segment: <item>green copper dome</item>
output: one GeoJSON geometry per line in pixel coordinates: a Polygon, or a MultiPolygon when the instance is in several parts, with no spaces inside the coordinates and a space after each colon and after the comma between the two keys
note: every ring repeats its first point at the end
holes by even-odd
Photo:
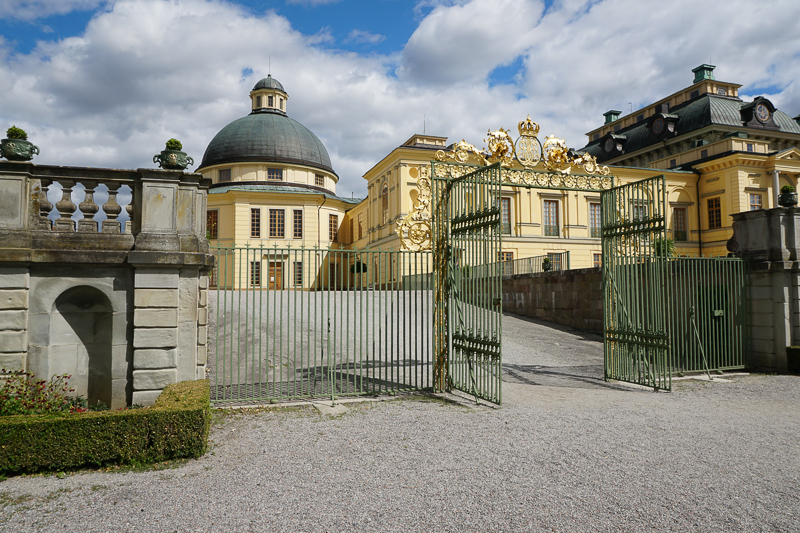
{"type": "Polygon", "coordinates": [[[283,87],[281,83],[271,77],[269,74],[268,77],[262,79],[254,86],[253,90],[266,89],[276,89],[281,91],[285,93],[286,92],[283,87]]]}
{"type": "Polygon", "coordinates": [[[226,126],[212,139],[205,152],[199,169],[213,165],[246,162],[268,162],[298,164],[322,169],[335,174],[327,150],[317,136],[300,123],[288,117],[282,112],[272,109],[257,109],[247,116],[234,121],[226,126]]]}

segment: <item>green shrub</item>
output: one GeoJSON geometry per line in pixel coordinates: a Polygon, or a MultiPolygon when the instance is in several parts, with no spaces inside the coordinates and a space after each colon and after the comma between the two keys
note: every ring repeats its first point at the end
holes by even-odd
{"type": "Polygon", "coordinates": [[[206,451],[210,420],[209,383],[206,379],[169,385],[160,395],[153,406],[147,408],[73,413],[7,416],[0,418],[0,473],[9,474],[28,472],[65,470],[88,466],[99,466],[118,463],[133,464],[151,463],[177,458],[201,456],[206,451]]]}
{"type": "Polygon", "coordinates": [[[174,138],[170,138],[166,143],[166,150],[171,150],[178,151],[182,150],[182,143],[178,140],[174,138]]]}
{"type": "Polygon", "coordinates": [[[795,187],[791,185],[787,184],[788,185],[783,185],[780,190],[781,194],[786,194],[795,192],[795,187]]]}
{"type": "Polygon", "coordinates": [[[13,125],[7,129],[6,137],[9,139],[27,140],[28,137],[26,132],[22,129],[13,125]]]}

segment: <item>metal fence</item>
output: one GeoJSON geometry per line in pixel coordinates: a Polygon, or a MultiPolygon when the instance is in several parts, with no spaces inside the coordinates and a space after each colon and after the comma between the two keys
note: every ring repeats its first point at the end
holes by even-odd
{"type": "Polygon", "coordinates": [[[208,363],[211,383],[211,399],[215,402],[266,401],[347,395],[390,393],[396,391],[432,388],[432,290],[430,253],[392,251],[350,251],[330,249],[261,248],[220,248],[213,250],[217,257],[210,300],[212,339],[208,363]]]}
{"type": "Polygon", "coordinates": [[[672,372],[705,372],[745,368],[746,364],[748,301],[746,262],[741,259],[705,258],[674,258],[667,262],[666,290],[672,372]]]}
{"type": "Polygon", "coordinates": [[[502,276],[510,276],[514,275],[539,273],[551,271],[570,270],[570,251],[565,252],[534,256],[507,261],[502,262],[502,276]]]}

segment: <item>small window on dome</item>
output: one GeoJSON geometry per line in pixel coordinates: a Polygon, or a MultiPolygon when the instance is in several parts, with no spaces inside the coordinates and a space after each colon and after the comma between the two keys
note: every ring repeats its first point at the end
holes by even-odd
{"type": "Polygon", "coordinates": [[[283,169],[279,169],[271,168],[267,170],[267,179],[270,180],[275,180],[282,181],[283,179],[283,169]]]}
{"type": "Polygon", "coordinates": [[[280,108],[282,110],[284,110],[284,102],[283,98],[279,98],[280,108]]]}
{"type": "Polygon", "coordinates": [[[268,98],[267,103],[268,107],[273,107],[274,105],[274,97],[270,95],[268,98]]]}
{"type": "Polygon", "coordinates": [[[256,108],[261,108],[262,106],[262,95],[261,97],[260,95],[256,97],[256,108]]]}
{"type": "Polygon", "coordinates": [[[225,169],[219,169],[218,172],[218,181],[221,182],[230,182],[231,180],[231,171],[230,167],[225,169]]]}
{"type": "Polygon", "coordinates": [[[315,176],[315,185],[320,187],[324,187],[324,176],[317,174],[315,176]]]}

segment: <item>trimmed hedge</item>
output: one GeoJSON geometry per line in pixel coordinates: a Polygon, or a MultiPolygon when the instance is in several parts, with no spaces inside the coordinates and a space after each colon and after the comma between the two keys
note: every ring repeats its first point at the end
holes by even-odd
{"type": "Polygon", "coordinates": [[[116,463],[133,464],[146,464],[170,459],[202,456],[206,450],[211,417],[208,380],[180,382],[166,387],[151,408],[64,414],[20,415],[0,417],[0,472],[11,474],[27,472],[68,470],[84,466],[99,466],[116,463]]]}

